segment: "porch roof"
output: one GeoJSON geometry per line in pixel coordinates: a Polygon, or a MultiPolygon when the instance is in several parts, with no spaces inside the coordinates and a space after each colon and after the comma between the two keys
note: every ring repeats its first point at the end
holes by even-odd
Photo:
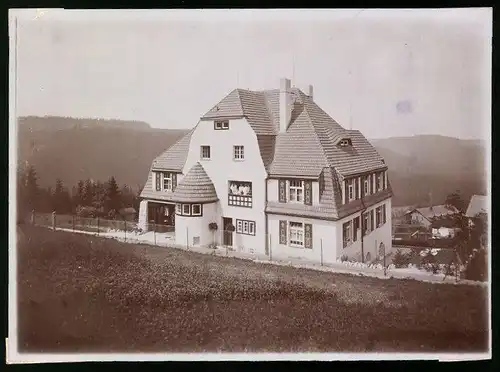
{"type": "Polygon", "coordinates": [[[183,203],[210,203],[218,201],[216,190],[210,178],[205,171],[201,164],[198,161],[188,172],[186,175],[177,186],[171,197],[173,201],[183,203]]]}

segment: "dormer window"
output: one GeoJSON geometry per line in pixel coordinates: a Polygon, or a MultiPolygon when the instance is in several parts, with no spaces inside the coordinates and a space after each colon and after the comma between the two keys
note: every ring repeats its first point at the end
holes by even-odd
{"type": "Polygon", "coordinates": [[[214,129],[217,130],[228,130],[229,128],[229,121],[227,120],[218,120],[214,121],[214,129]]]}
{"type": "Polygon", "coordinates": [[[343,138],[345,139],[341,139],[338,144],[341,147],[347,147],[352,145],[351,139],[347,138],[343,138]]]}

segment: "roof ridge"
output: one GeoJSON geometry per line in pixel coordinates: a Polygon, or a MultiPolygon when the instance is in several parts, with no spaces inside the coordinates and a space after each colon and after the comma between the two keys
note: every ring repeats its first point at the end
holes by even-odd
{"type": "Polygon", "coordinates": [[[246,116],[246,114],[243,103],[242,102],[242,98],[240,94],[240,90],[243,90],[240,88],[235,88],[236,92],[240,108],[241,108],[241,113],[242,111],[243,116],[246,116]]]}
{"type": "Polygon", "coordinates": [[[310,114],[306,106],[303,101],[302,106],[303,106],[303,110],[307,115],[307,119],[309,123],[312,127],[314,134],[316,137],[321,146],[321,150],[324,158],[325,163],[329,165],[332,169],[336,171],[336,170],[330,163],[326,154],[324,146],[320,138],[319,137],[313,122],[310,116],[310,114]]]}

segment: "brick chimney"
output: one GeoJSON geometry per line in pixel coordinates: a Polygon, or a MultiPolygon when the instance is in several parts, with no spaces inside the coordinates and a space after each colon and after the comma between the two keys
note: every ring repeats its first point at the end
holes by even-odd
{"type": "Polygon", "coordinates": [[[286,78],[282,78],[280,82],[279,110],[279,116],[280,132],[286,132],[291,119],[291,106],[292,102],[291,91],[291,81],[286,78]]]}
{"type": "Polygon", "coordinates": [[[308,87],[308,95],[312,100],[313,98],[313,87],[314,86],[310,85],[308,87]]]}

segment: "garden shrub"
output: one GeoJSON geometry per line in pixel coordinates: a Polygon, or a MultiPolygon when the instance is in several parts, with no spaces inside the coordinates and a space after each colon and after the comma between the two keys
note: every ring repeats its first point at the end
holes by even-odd
{"type": "Polygon", "coordinates": [[[408,254],[402,253],[400,249],[398,249],[395,254],[392,261],[395,267],[398,268],[407,268],[410,263],[411,258],[411,254],[408,254]]]}

